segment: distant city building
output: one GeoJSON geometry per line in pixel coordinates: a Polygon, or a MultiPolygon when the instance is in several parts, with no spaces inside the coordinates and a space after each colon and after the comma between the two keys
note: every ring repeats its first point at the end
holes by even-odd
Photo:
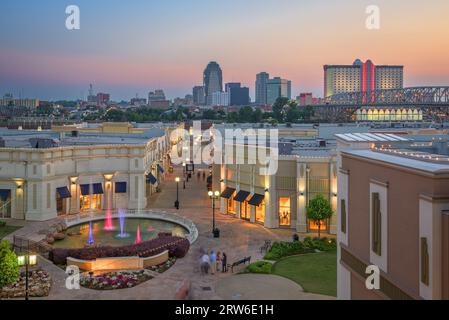
{"type": "Polygon", "coordinates": [[[337,94],[351,92],[366,92],[368,97],[370,92],[381,89],[398,89],[403,88],[403,66],[397,66],[381,65],[377,66],[370,60],[366,61],[365,63],[358,59],[351,65],[324,65],[324,96],[327,97],[337,94]]]}
{"type": "Polygon", "coordinates": [[[314,105],[318,103],[319,99],[314,97],[312,93],[300,93],[300,94],[297,98],[298,104],[299,106],[303,106],[314,105]]]}
{"type": "Polygon", "coordinates": [[[145,98],[141,98],[135,97],[137,98],[132,98],[130,102],[131,105],[134,106],[138,106],[138,107],[142,106],[147,105],[147,100],[145,98]]]}
{"type": "Polygon", "coordinates": [[[12,94],[5,94],[1,100],[0,98],[0,106],[13,106],[31,108],[36,108],[40,105],[40,100],[38,99],[15,99],[12,94]]]}
{"type": "Polygon", "coordinates": [[[230,104],[230,94],[227,92],[221,92],[217,91],[219,92],[214,92],[212,95],[212,100],[211,105],[216,106],[229,106],[230,104]]]}
{"type": "Polygon", "coordinates": [[[187,95],[183,98],[179,98],[179,97],[174,99],[173,104],[175,106],[181,106],[185,107],[186,106],[192,106],[193,104],[193,96],[191,95],[187,95]]]}
{"type": "Polygon", "coordinates": [[[283,79],[279,77],[275,77],[275,78],[267,80],[267,104],[273,105],[276,101],[277,99],[281,97],[285,97],[289,99],[291,99],[291,81],[283,79]]]}
{"type": "Polygon", "coordinates": [[[94,93],[93,86],[91,83],[89,86],[89,91],[87,99],[88,104],[89,103],[95,103],[97,102],[97,98],[95,94],[94,93]]]}
{"type": "Polygon", "coordinates": [[[160,89],[158,89],[153,92],[149,92],[148,99],[148,103],[149,107],[159,109],[168,109],[170,106],[170,101],[166,99],[166,97],[164,91],[160,89]]]}
{"type": "Polygon", "coordinates": [[[265,105],[267,104],[267,82],[269,79],[269,74],[265,72],[262,72],[256,75],[255,95],[256,101],[255,99],[256,104],[265,105]]]}
{"type": "Polygon", "coordinates": [[[228,83],[224,86],[226,91],[230,96],[230,100],[229,104],[232,106],[239,106],[248,105],[250,104],[249,89],[248,87],[241,87],[241,83],[228,83]]]}
{"type": "Polygon", "coordinates": [[[204,71],[203,79],[206,101],[206,105],[212,105],[212,97],[215,92],[223,92],[223,85],[222,70],[217,62],[213,61],[209,63],[204,71]]]}
{"type": "Polygon", "coordinates": [[[205,93],[205,87],[203,86],[195,86],[192,91],[193,95],[193,104],[196,105],[204,105],[206,104],[205,93]]]}
{"type": "Polygon", "coordinates": [[[96,97],[96,102],[98,106],[105,105],[107,105],[109,103],[110,99],[110,94],[104,93],[98,93],[96,97]]]}

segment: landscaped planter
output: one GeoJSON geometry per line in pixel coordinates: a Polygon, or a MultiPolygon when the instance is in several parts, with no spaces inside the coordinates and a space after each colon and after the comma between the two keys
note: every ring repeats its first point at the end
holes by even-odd
{"type": "MultiPolygon", "coordinates": [[[[29,297],[43,297],[48,296],[50,291],[51,285],[51,279],[50,275],[46,272],[41,270],[30,271],[29,280],[29,297]]],[[[18,281],[14,284],[5,287],[0,290],[0,299],[25,298],[25,273],[22,273],[18,281]]]]}

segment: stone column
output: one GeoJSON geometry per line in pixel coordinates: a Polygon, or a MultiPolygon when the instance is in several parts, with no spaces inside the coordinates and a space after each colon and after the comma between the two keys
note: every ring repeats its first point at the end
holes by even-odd
{"type": "Polygon", "coordinates": [[[270,228],[279,228],[279,220],[277,216],[277,202],[276,179],[276,175],[267,175],[266,178],[266,186],[268,186],[268,192],[265,193],[266,204],[265,221],[265,227],[270,228]]]}
{"type": "Polygon", "coordinates": [[[78,178],[72,178],[69,182],[69,188],[68,186],[71,195],[69,207],[69,214],[78,214],[80,211],[80,190],[77,183],[78,178]]]}
{"type": "Polygon", "coordinates": [[[297,211],[296,228],[297,232],[306,233],[307,231],[306,205],[306,170],[307,164],[299,162],[297,164],[297,211]]]}

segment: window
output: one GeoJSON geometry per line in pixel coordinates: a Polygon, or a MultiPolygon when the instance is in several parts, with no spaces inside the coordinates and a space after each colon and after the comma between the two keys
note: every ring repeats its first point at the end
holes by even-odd
{"type": "Polygon", "coordinates": [[[232,196],[228,199],[227,200],[227,213],[235,215],[236,211],[236,201],[234,199],[234,195],[230,195],[232,196]]]}
{"type": "Polygon", "coordinates": [[[280,197],[279,200],[279,218],[280,226],[290,226],[291,222],[291,201],[290,197],[280,197]]]}
{"type": "Polygon", "coordinates": [[[346,234],[346,204],[345,199],[341,199],[341,232],[346,234]]]}
{"type": "Polygon", "coordinates": [[[382,232],[381,228],[382,218],[381,220],[380,202],[379,193],[375,192],[377,193],[372,193],[372,222],[371,226],[372,230],[372,251],[378,255],[381,256],[381,243],[382,239],[381,232],[382,232]]]}
{"type": "Polygon", "coordinates": [[[429,284],[429,257],[427,239],[428,238],[422,237],[421,240],[421,282],[426,285],[428,286],[429,284]]]}
{"type": "Polygon", "coordinates": [[[255,207],[256,213],[256,220],[257,222],[264,223],[265,221],[265,204],[263,201],[260,205],[255,207]]]}

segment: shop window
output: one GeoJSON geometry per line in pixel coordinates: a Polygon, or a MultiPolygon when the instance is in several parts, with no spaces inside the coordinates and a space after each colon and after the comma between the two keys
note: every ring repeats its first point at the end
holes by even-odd
{"type": "Polygon", "coordinates": [[[279,200],[279,218],[280,226],[290,226],[291,222],[291,201],[290,197],[280,197],[279,200]]]}
{"type": "Polygon", "coordinates": [[[257,222],[264,223],[265,221],[265,204],[263,201],[260,205],[255,207],[256,213],[256,220],[257,222]]]}
{"type": "Polygon", "coordinates": [[[228,199],[227,200],[227,213],[230,214],[235,215],[236,213],[236,200],[235,202],[234,197],[233,195],[228,199]]]}

